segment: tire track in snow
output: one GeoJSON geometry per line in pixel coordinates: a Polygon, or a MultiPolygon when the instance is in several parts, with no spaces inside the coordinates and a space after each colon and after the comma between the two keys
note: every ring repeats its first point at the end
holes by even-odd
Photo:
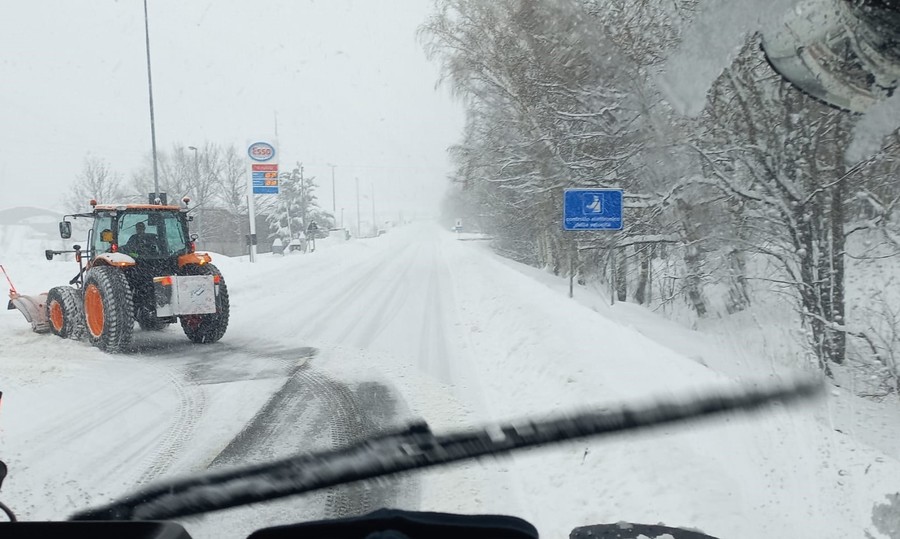
{"type": "Polygon", "coordinates": [[[115,378],[115,385],[102,383],[77,392],[78,398],[69,406],[56,411],[24,443],[30,455],[49,455],[66,451],[77,455],[83,469],[90,470],[89,475],[79,474],[78,484],[86,492],[106,490],[114,484],[127,490],[152,480],[170,469],[194,436],[194,427],[206,411],[206,383],[220,383],[286,376],[287,356],[307,356],[308,349],[273,349],[263,345],[251,353],[234,346],[198,346],[159,332],[140,332],[128,353],[113,358],[118,364],[135,362],[131,373],[115,378]],[[98,437],[111,443],[92,443],[98,437]],[[256,359],[255,365],[247,365],[250,358],[256,359]],[[148,369],[157,373],[148,375],[148,369]]]}
{"type": "MultiPolygon", "coordinates": [[[[130,411],[144,402],[146,394],[130,390],[133,385],[127,377],[122,384],[123,388],[109,393],[97,401],[89,401],[86,395],[78,404],[62,411],[42,429],[35,432],[27,442],[30,450],[39,453],[54,451],[68,446],[72,441],[83,437],[93,431],[100,430],[108,423],[119,420],[121,415],[130,411]]],[[[161,384],[144,389],[148,392],[164,389],[166,384],[161,384]]],[[[133,382],[147,382],[136,377],[130,377],[133,382]]]]}
{"type": "Polygon", "coordinates": [[[205,410],[206,395],[202,388],[196,386],[190,387],[182,381],[176,373],[168,372],[168,378],[177,393],[179,399],[176,415],[162,440],[158,444],[149,464],[143,466],[144,470],[138,481],[139,484],[147,483],[167,471],[173,464],[177,456],[193,435],[193,428],[205,410]]]}
{"type": "Polygon", "coordinates": [[[165,346],[166,342],[159,334],[151,334],[138,347],[144,351],[153,350],[158,354],[147,358],[147,362],[159,370],[168,379],[178,398],[177,412],[161,440],[157,440],[155,452],[148,459],[138,483],[146,483],[168,471],[175,465],[182,451],[193,439],[195,426],[207,410],[207,396],[205,386],[212,384],[228,383],[287,376],[300,361],[301,366],[316,351],[308,347],[282,348],[260,345],[248,350],[241,347],[223,343],[200,347],[190,343],[179,346],[165,346]],[[193,354],[184,359],[186,349],[192,350],[193,354]],[[176,359],[171,363],[159,362],[168,359],[176,359]]]}
{"type": "MultiPolygon", "coordinates": [[[[324,309],[299,315],[297,327],[299,332],[307,337],[316,338],[324,329],[333,327],[334,322],[340,318],[340,314],[371,286],[372,280],[386,271],[386,265],[391,261],[392,257],[381,254],[370,261],[354,268],[352,278],[344,274],[344,279],[350,283],[346,286],[342,287],[338,293],[334,295],[334,289],[326,286],[317,288],[305,298],[307,304],[317,304],[328,300],[328,304],[324,309]]],[[[282,310],[295,308],[296,304],[293,299],[285,297],[282,301],[282,310]]]]}
{"type": "Polygon", "coordinates": [[[168,391],[168,380],[155,378],[139,365],[130,365],[127,358],[117,359],[114,365],[98,364],[101,369],[109,368],[115,376],[109,378],[103,373],[95,382],[76,378],[59,386],[56,393],[67,398],[66,405],[53,408],[51,414],[44,413],[40,419],[40,427],[16,443],[25,450],[9,457],[17,460],[18,474],[36,478],[47,477],[46,493],[35,492],[33,499],[52,498],[51,492],[78,492],[83,504],[70,499],[71,506],[57,505],[55,518],[79,505],[86,505],[92,496],[126,492],[138,485],[144,468],[140,464],[152,455],[166,428],[160,424],[165,418],[165,410],[155,410],[148,402],[149,396],[168,391]],[[123,372],[122,362],[126,363],[123,376],[117,373],[123,372]]]}
{"type": "Polygon", "coordinates": [[[403,260],[398,255],[396,263],[400,266],[399,272],[389,273],[391,279],[386,286],[376,288],[376,296],[366,303],[367,309],[361,312],[365,313],[348,329],[348,336],[351,331],[357,335],[355,343],[358,348],[365,348],[372,344],[380,335],[399,315],[408,298],[410,291],[411,274],[414,270],[413,263],[421,249],[414,250],[408,249],[404,254],[403,260]]]}
{"type": "MultiPolygon", "coordinates": [[[[345,447],[387,426],[396,413],[396,398],[388,388],[379,384],[367,383],[361,391],[367,402],[362,407],[358,393],[346,385],[304,365],[297,367],[281,388],[277,391],[244,428],[209,464],[210,469],[239,464],[252,464],[307,451],[345,447]],[[371,399],[379,394],[383,398],[371,399]],[[374,392],[371,386],[379,386],[374,392]]],[[[362,483],[331,488],[307,495],[299,502],[290,503],[289,509],[281,508],[280,516],[295,520],[358,515],[385,506],[391,506],[402,494],[411,495],[419,488],[408,479],[396,479],[375,485],[362,483]]]]}
{"type": "Polygon", "coordinates": [[[450,370],[451,355],[445,333],[444,303],[442,302],[439,272],[438,264],[433,264],[430,272],[425,299],[424,312],[420,333],[421,337],[419,349],[419,362],[422,368],[443,383],[449,384],[453,382],[450,370]]]}
{"type": "Polygon", "coordinates": [[[316,299],[330,299],[328,306],[301,318],[300,329],[307,337],[317,339],[323,334],[338,337],[345,337],[348,331],[352,331],[359,325],[359,316],[343,317],[341,315],[348,312],[357,313],[365,313],[360,316],[371,315],[379,315],[367,301],[360,305],[361,299],[373,290],[373,284],[391,275],[396,267],[403,268],[402,261],[399,256],[381,255],[365,267],[344,290],[333,297],[328,298],[332,290],[326,288],[316,299]],[[337,324],[342,326],[340,330],[336,331],[337,324]]]}
{"type": "MultiPolygon", "coordinates": [[[[304,373],[308,386],[316,389],[326,400],[326,409],[330,411],[330,417],[321,419],[318,425],[330,429],[332,448],[346,447],[365,436],[366,432],[364,417],[352,393],[345,385],[339,384],[321,375],[304,373]]],[[[359,515],[375,509],[372,505],[366,489],[357,484],[326,489],[326,517],[338,517],[359,515]]]]}

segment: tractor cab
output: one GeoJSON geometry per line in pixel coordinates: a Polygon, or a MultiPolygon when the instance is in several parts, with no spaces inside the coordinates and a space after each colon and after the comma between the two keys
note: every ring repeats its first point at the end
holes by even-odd
{"type": "Polygon", "coordinates": [[[189,235],[186,216],[180,208],[173,206],[127,205],[129,206],[95,206],[93,227],[89,235],[88,243],[92,258],[103,253],[121,253],[129,256],[137,262],[169,259],[193,252],[193,243],[189,235]]]}

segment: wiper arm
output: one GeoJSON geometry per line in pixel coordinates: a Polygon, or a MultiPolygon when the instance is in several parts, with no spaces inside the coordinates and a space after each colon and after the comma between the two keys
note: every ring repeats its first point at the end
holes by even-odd
{"type": "Polygon", "coordinates": [[[205,473],[189,478],[153,485],[108,505],[74,514],[70,520],[166,520],[279,498],[357,481],[376,478],[397,473],[582,438],[644,428],[706,417],[730,411],[752,411],[774,403],[808,399],[822,393],[823,385],[821,381],[805,380],[786,386],[764,389],[749,389],[729,394],[714,394],[682,402],[671,400],[638,407],[580,412],[572,415],[540,420],[526,420],[444,435],[435,435],[425,423],[414,424],[401,431],[380,435],[341,449],[300,455],[263,464],[205,473]]]}

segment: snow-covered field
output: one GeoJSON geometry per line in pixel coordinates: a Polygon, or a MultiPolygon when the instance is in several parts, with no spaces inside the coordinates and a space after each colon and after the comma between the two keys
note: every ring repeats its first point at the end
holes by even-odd
{"type": "MultiPolygon", "coordinates": [[[[85,344],[33,333],[17,311],[0,311],[0,455],[11,467],[1,498],[25,519],[60,519],[160,477],[346,443],[354,436],[421,416],[437,431],[490,421],[679,395],[732,383],[783,379],[791,375],[780,365],[714,337],[687,330],[631,304],[608,306],[600,295],[579,287],[574,301],[566,297],[567,281],[495,256],[484,241],[463,241],[431,224],[397,228],[382,237],[336,244],[305,255],[260,257],[258,264],[215,256],[231,291],[232,319],[226,338],[212,346],[191,346],[176,326],[154,335],[137,331],[131,353],[109,356],[85,344]],[[273,408],[277,421],[259,425],[260,410],[273,408]]],[[[607,439],[598,439],[417,474],[376,493],[372,489],[306,496],[276,503],[271,511],[250,507],[219,516],[185,521],[189,531],[203,537],[238,537],[257,526],[364,510],[377,503],[415,509],[516,514],[533,522],[545,537],[563,538],[577,525],[625,520],[693,527],[722,538],[799,537],[890,537],[880,509],[898,489],[900,455],[862,421],[882,413],[835,388],[824,401],[806,406],[607,439]]],[[[74,275],[74,262],[47,262],[33,243],[17,237],[0,244],[0,258],[21,293],[42,292],[74,275]]]]}

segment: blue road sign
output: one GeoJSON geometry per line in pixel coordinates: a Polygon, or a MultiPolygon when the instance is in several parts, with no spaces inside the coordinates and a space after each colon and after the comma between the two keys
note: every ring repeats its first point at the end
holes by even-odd
{"type": "Polygon", "coordinates": [[[565,189],[564,196],[563,225],[564,230],[621,230],[623,226],[622,208],[623,192],[619,189],[565,189]]]}
{"type": "Polygon", "coordinates": [[[265,186],[253,185],[253,194],[279,194],[279,190],[278,186],[265,186]]]}

